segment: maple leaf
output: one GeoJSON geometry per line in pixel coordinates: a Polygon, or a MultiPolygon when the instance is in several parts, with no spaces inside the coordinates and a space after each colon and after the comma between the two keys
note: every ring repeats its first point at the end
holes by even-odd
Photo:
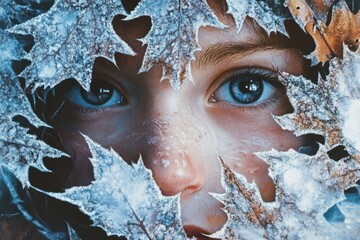
{"type": "MultiPolygon", "coordinates": [[[[19,5],[16,1],[12,0],[3,0],[1,1],[0,10],[0,28],[2,29],[6,29],[11,27],[15,24],[17,24],[25,21],[44,11],[40,8],[36,8],[32,7],[34,4],[36,0],[31,0],[27,2],[27,4],[23,3],[23,5],[19,5]]],[[[44,4],[47,5],[49,4],[44,4]]]]}
{"type": "Polygon", "coordinates": [[[343,54],[343,43],[347,44],[354,52],[358,50],[360,42],[360,12],[353,14],[349,9],[345,1],[343,0],[338,1],[333,7],[329,25],[327,25],[317,17],[310,6],[303,0],[288,0],[284,3],[289,9],[295,20],[314,40],[316,45],[315,50],[308,56],[312,63],[313,66],[320,62],[323,64],[327,61],[336,56],[341,58],[343,54]]]}
{"type": "Polygon", "coordinates": [[[280,206],[275,210],[278,215],[276,219],[281,220],[275,225],[276,231],[276,236],[285,236],[290,239],[299,238],[312,239],[331,235],[330,239],[351,238],[359,235],[360,229],[353,231],[347,231],[348,220],[343,221],[342,228],[339,229],[327,223],[323,215],[330,207],[344,199],[344,190],[355,185],[356,181],[360,178],[360,166],[359,162],[351,158],[347,158],[336,161],[330,159],[324,146],[320,146],[319,150],[315,156],[309,156],[290,150],[284,153],[273,150],[269,152],[258,154],[264,161],[270,165],[269,174],[273,179],[277,187],[276,193],[276,199],[280,206]]]}
{"type": "Polygon", "coordinates": [[[228,11],[234,18],[238,31],[240,31],[243,25],[244,21],[247,16],[254,18],[259,25],[269,34],[272,32],[279,32],[287,36],[288,36],[287,32],[285,28],[284,21],[290,17],[282,9],[282,5],[277,1],[248,0],[244,1],[232,0],[227,0],[228,6],[228,11]],[[280,12],[277,14],[273,13],[275,9],[280,9],[280,12]]]}
{"type": "Polygon", "coordinates": [[[0,99],[1,103],[0,108],[0,165],[4,165],[14,173],[24,186],[29,186],[28,177],[28,168],[32,166],[44,171],[48,171],[44,166],[42,160],[44,156],[58,157],[64,155],[57,150],[53,149],[43,142],[36,139],[34,136],[27,134],[27,130],[23,128],[17,123],[13,122],[13,117],[19,115],[26,117],[33,125],[37,127],[46,125],[39,120],[33,112],[24,91],[20,88],[18,79],[11,67],[11,61],[20,59],[24,52],[20,43],[10,34],[0,30],[0,42],[2,43],[0,47],[1,53],[0,60],[1,64],[0,69],[0,99]]]}
{"type": "Polygon", "coordinates": [[[228,216],[228,220],[221,230],[211,235],[211,237],[229,239],[262,239],[267,237],[266,229],[264,226],[268,220],[272,218],[266,211],[266,209],[262,205],[262,201],[256,185],[253,183],[249,184],[245,177],[231,170],[224,162],[220,157],[222,168],[222,184],[225,190],[225,194],[211,194],[225,205],[224,210],[228,216]]]}
{"type": "Polygon", "coordinates": [[[178,0],[180,1],[166,0],[155,1],[149,0],[143,0],[131,13],[127,19],[133,19],[142,16],[151,16],[152,26],[148,34],[141,40],[147,47],[140,72],[148,71],[153,65],[158,64],[162,65],[163,71],[161,80],[168,79],[175,90],[178,91],[181,83],[184,79],[193,80],[191,74],[190,61],[195,59],[194,52],[200,49],[197,41],[198,31],[201,26],[211,26],[224,29],[224,25],[219,22],[212,11],[204,0],[178,0]]]}
{"type": "Polygon", "coordinates": [[[127,54],[134,54],[129,46],[117,36],[112,26],[112,20],[115,15],[120,14],[126,14],[119,0],[103,0],[99,1],[91,0],[78,1],[70,0],[57,0],[53,6],[49,11],[11,29],[12,32],[20,34],[32,34],[35,40],[35,44],[27,57],[32,62],[21,74],[27,81],[28,86],[32,84],[33,90],[40,86],[52,87],[64,79],[73,78],[79,81],[85,89],[89,90],[91,80],[92,68],[95,58],[100,57],[104,57],[114,62],[114,53],[119,52],[127,54]]]}
{"type": "MultiPolygon", "coordinates": [[[[262,201],[259,192],[254,183],[249,184],[245,177],[231,170],[227,165],[222,162],[223,173],[222,182],[225,190],[225,194],[212,194],[225,205],[224,209],[228,216],[228,220],[221,230],[210,236],[227,239],[316,239],[331,235],[330,239],[338,239],[345,236],[351,238],[359,235],[360,229],[348,228],[353,222],[345,221],[335,227],[326,221],[324,214],[331,206],[345,199],[343,190],[355,185],[360,176],[360,165],[355,159],[343,159],[337,162],[329,158],[324,147],[320,146],[319,150],[315,156],[304,155],[293,150],[286,152],[281,152],[274,150],[267,152],[257,153],[257,155],[270,165],[269,174],[273,179],[276,185],[276,201],[270,203],[262,201]],[[336,227],[341,226],[340,230],[336,227]]],[[[355,209],[360,210],[360,206],[358,204],[355,209]]],[[[349,216],[354,218],[354,214],[349,216]]]]}
{"type": "Polygon", "coordinates": [[[328,150],[339,145],[344,145],[350,153],[355,154],[360,151],[360,145],[359,140],[360,134],[359,117],[357,113],[359,110],[359,82],[358,78],[360,71],[360,59],[359,55],[346,49],[345,51],[344,60],[336,58],[330,61],[330,72],[327,82],[319,77],[317,85],[301,76],[292,76],[286,73],[280,73],[279,79],[286,88],[289,99],[295,110],[293,113],[282,115],[284,116],[274,116],[274,119],[285,129],[292,131],[298,136],[311,133],[321,135],[325,137],[325,145],[328,150]]]}
{"type": "Polygon", "coordinates": [[[344,56],[343,60],[339,59],[335,59],[331,61],[329,70],[330,72],[329,77],[338,82],[339,87],[335,90],[341,97],[342,101],[337,105],[340,114],[338,122],[342,131],[342,135],[346,141],[345,145],[348,149],[350,153],[359,155],[360,151],[360,118],[358,114],[360,103],[360,82],[359,78],[360,70],[360,55],[345,48],[344,56]]]}
{"type": "Polygon", "coordinates": [[[136,164],[129,165],[116,153],[112,150],[107,150],[95,143],[87,137],[85,137],[90,149],[92,156],[91,161],[93,165],[95,180],[91,185],[87,186],[75,187],[68,189],[63,193],[46,193],[51,196],[76,205],[93,220],[94,225],[102,228],[110,235],[124,236],[130,239],[186,239],[186,235],[182,227],[180,216],[180,200],[179,196],[163,197],[153,178],[150,170],[146,169],[141,158],[140,158],[136,164]]]}
{"type": "Polygon", "coordinates": [[[335,146],[342,144],[341,131],[338,121],[338,105],[341,97],[334,91],[337,87],[336,81],[327,82],[320,78],[317,85],[302,76],[295,76],[285,73],[279,73],[279,81],[287,88],[287,94],[292,105],[295,110],[293,113],[286,114],[282,116],[274,116],[274,119],[285,129],[293,131],[296,136],[308,134],[316,134],[324,136],[326,140],[326,146],[330,149],[335,146]]]}

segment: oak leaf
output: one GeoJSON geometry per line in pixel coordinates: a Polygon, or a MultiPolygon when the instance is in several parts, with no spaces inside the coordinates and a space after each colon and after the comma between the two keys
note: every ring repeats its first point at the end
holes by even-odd
{"type": "Polygon", "coordinates": [[[285,4],[289,9],[293,17],[298,24],[300,26],[314,39],[316,46],[314,51],[308,56],[314,66],[319,62],[323,64],[333,57],[343,57],[343,44],[345,43],[351,50],[355,51],[359,48],[360,40],[360,12],[353,14],[349,9],[345,1],[341,0],[333,5],[330,23],[327,25],[317,16],[305,0],[287,0],[285,4]]]}

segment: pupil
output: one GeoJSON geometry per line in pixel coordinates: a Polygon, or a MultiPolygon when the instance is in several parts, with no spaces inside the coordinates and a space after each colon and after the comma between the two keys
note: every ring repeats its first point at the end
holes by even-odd
{"type": "Polygon", "coordinates": [[[261,97],[263,90],[263,81],[261,80],[249,79],[244,78],[246,79],[235,79],[231,82],[230,87],[230,91],[233,98],[237,101],[244,104],[248,104],[252,103],[256,101],[261,97]]]}
{"type": "Polygon", "coordinates": [[[100,86],[95,84],[91,86],[90,92],[82,91],[81,93],[83,98],[89,103],[95,105],[101,105],[106,103],[112,97],[113,93],[113,89],[110,87],[104,86],[100,86]]]}

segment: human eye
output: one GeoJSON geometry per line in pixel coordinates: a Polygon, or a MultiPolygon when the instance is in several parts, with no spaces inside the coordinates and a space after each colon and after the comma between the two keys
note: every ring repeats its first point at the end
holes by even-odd
{"type": "Polygon", "coordinates": [[[127,101],[123,93],[117,89],[109,83],[104,81],[95,80],[91,85],[90,91],[84,90],[78,83],[74,83],[70,85],[65,96],[68,101],[80,107],[85,108],[105,108],[112,107],[117,105],[121,105],[123,106],[127,104],[127,101]]]}
{"type": "Polygon", "coordinates": [[[266,69],[254,68],[241,68],[226,73],[220,77],[220,85],[212,94],[208,102],[214,103],[219,102],[229,104],[235,107],[253,107],[255,106],[260,107],[275,101],[278,90],[283,88],[277,79],[277,73],[266,69]]]}

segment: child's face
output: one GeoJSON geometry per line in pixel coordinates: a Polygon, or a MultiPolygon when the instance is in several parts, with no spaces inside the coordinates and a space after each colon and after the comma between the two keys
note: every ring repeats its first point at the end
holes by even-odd
{"type": "Polygon", "coordinates": [[[277,71],[283,71],[298,75],[305,74],[306,64],[302,57],[293,49],[286,49],[280,40],[276,43],[255,32],[252,24],[246,24],[238,34],[234,27],[224,30],[206,27],[199,30],[199,43],[203,50],[197,53],[197,59],[191,63],[194,82],[184,80],[179,92],[175,92],[168,81],[159,82],[162,70],[160,66],[153,67],[149,72],[137,74],[142,58],[144,50],[135,38],[143,37],[149,28],[148,21],[138,20],[131,23],[122,23],[120,35],[139,53],[136,57],[117,55],[117,66],[103,59],[99,59],[94,66],[94,83],[93,94],[84,93],[78,85],[72,85],[66,93],[67,99],[55,124],[67,151],[73,158],[74,165],[67,182],[68,186],[89,184],[93,178],[92,168],[88,158],[90,154],[86,144],[79,132],[85,134],[106,148],[112,147],[128,162],[137,160],[141,154],[146,166],[152,170],[155,180],[165,195],[181,194],[182,219],[185,229],[189,235],[197,235],[201,232],[210,233],[220,229],[226,220],[226,215],[221,209],[222,205],[209,194],[209,192],[220,193],[224,191],[220,182],[221,167],[217,156],[221,156],[233,170],[245,176],[249,182],[254,181],[259,188],[264,201],[274,201],[274,184],[268,174],[268,166],[252,153],[271,149],[286,150],[290,148],[298,149],[303,143],[302,139],[294,137],[292,133],[281,129],[272,118],[272,114],[277,115],[288,113],[292,109],[283,89],[276,80],[277,71]]]}

